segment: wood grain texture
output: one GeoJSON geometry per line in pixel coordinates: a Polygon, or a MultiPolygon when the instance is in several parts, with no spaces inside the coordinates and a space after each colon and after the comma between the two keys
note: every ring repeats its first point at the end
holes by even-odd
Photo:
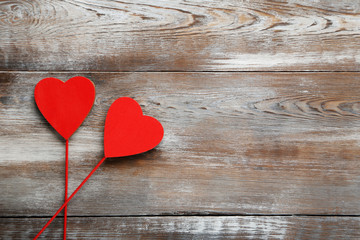
{"type": "Polygon", "coordinates": [[[2,0],[0,4],[0,70],[67,70],[90,71],[217,71],[305,71],[311,70],[322,71],[359,71],[360,55],[359,38],[360,28],[360,2],[348,0],[314,1],[297,0],[285,1],[269,1],[221,0],[209,1],[187,0],[156,0],[106,1],[70,0],[66,1],[54,0],[2,0]]]}
{"type": "MultiPolygon", "coordinates": [[[[69,216],[138,215],[247,214],[305,214],[360,215],[360,163],[358,159],[360,152],[360,121],[359,73],[127,73],[81,73],[95,82],[97,95],[94,106],[85,122],[70,140],[69,192],[73,191],[100,159],[103,155],[103,127],[107,110],[114,100],[122,96],[132,97],[140,103],[146,115],[154,116],[163,124],[165,131],[163,142],[154,150],[137,156],[106,160],[104,164],[72,201],[68,209],[69,216]]],[[[78,74],[75,73],[31,73],[1,72],[0,77],[0,157],[0,188],[2,192],[0,199],[1,216],[50,216],[61,205],[64,186],[64,142],[49,125],[36,108],[33,97],[34,85],[43,78],[52,76],[65,80],[78,74]]]]}
{"type": "MultiPolygon", "coordinates": [[[[329,240],[348,239],[359,239],[360,218],[346,217],[254,217],[245,216],[247,217],[128,217],[124,218],[118,217],[85,218],[79,217],[74,217],[68,218],[69,226],[68,239],[178,239],[315,239],[325,239],[329,240]]],[[[37,232],[39,226],[47,220],[40,218],[28,218],[24,219],[12,218],[0,219],[0,229],[3,234],[3,239],[31,239],[37,232]]],[[[49,227],[43,234],[41,239],[62,239],[61,225],[63,219],[56,219],[54,224],[49,227]]]]}

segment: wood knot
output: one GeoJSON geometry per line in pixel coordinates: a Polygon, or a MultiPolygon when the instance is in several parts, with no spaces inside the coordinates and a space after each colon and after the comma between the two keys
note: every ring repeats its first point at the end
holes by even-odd
{"type": "Polygon", "coordinates": [[[23,1],[24,2],[12,1],[5,1],[0,3],[0,24],[14,26],[23,25],[27,24],[33,20],[33,8],[31,4],[27,2],[23,1]]]}

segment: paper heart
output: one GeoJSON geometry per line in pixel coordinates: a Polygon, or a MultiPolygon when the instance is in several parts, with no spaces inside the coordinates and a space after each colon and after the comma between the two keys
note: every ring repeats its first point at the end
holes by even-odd
{"type": "Polygon", "coordinates": [[[104,150],[106,158],[115,157],[120,157],[133,155],[145,152],[152,149],[160,143],[164,134],[164,129],[159,121],[152,117],[143,115],[140,105],[134,100],[128,97],[123,97],[117,99],[110,107],[106,117],[104,135],[104,150]]]}
{"type": "Polygon", "coordinates": [[[93,83],[85,77],[78,76],[70,79],[64,83],[64,82],[56,78],[47,78],[43,79],[36,85],[34,93],[36,103],[40,111],[45,118],[60,135],[68,140],[81,124],[91,110],[95,97],[95,88],[93,83]]]}

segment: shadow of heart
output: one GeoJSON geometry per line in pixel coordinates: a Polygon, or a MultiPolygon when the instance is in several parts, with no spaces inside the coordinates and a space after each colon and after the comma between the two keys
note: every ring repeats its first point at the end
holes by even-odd
{"type": "Polygon", "coordinates": [[[139,162],[140,161],[148,160],[149,161],[156,159],[160,159],[161,157],[162,151],[159,149],[153,148],[155,149],[150,150],[146,152],[130,156],[123,157],[107,158],[103,164],[104,166],[104,168],[108,166],[131,165],[137,165],[139,162]]]}

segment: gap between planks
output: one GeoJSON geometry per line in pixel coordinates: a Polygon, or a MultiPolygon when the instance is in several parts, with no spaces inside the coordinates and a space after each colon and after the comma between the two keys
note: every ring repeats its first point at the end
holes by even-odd
{"type": "Polygon", "coordinates": [[[15,73],[360,73],[360,71],[336,71],[338,70],[330,71],[177,71],[179,70],[171,71],[167,70],[163,71],[96,71],[88,70],[84,71],[78,70],[65,70],[61,71],[57,70],[58,71],[46,70],[0,70],[0,73],[10,73],[8,72],[15,73]]]}
{"type": "MultiPolygon", "coordinates": [[[[351,217],[356,218],[360,217],[360,215],[356,214],[354,215],[350,214],[344,215],[319,214],[234,214],[228,213],[230,214],[214,214],[216,215],[209,214],[205,214],[173,215],[169,214],[159,215],[70,215],[66,217],[71,218],[126,218],[142,218],[146,217],[146,218],[169,217],[315,217],[334,218],[341,217],[339,218],[351,217]]],[[[0,216],[0,219],[5,219],[14,218],[18,219],[25,218],[49,218],[53,216],[47,215],[35,216],[29,215],[23,216],[0,216]]],[[[57,218],[62,218],[65,216],[57,216],[57,218]]]]}

